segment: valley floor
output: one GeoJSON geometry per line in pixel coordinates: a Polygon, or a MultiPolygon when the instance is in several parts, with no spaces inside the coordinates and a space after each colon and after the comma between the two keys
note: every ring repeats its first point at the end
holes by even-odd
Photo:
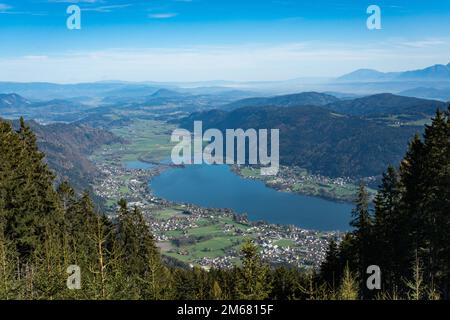
{"type": "MultiPolygon", "coordinates": [[[[291,226],[282,226],[259,222],[249,222],[245,216],[235,214],[232,210],[204,208],[188,204],[173,203],[154,196],[148,185],[149,180],[163,171],[170,169],[170,165],[164,164],[163,160],[169,157],[171,148],[170,133],[174,127],[158,121],[144,121],[138,120],[128,127],[112,128],[112,132],[127,140],[129,144],[119,144],[105,147],[94,154],[92,159],[100,172],[101,177],[94,185],[95,192],[107,201],[108,211],[114,216],[118,199],[123,198],[127,199],[130,205],[140,207],[158,241],[162,253],[190,265],[198,265],[205,268],[216,267],[230,267],[240,263],[238,258],[240,246],[246,238],[253,238],[262,249],[262,258],[274,265],[292,265],[303,268],[318,267],[325,255],[329,239],[340,239],[340,232],[323,232],[303,229],[291,226]],[[152,164],[143,169],[138,166],[126,166],[141,161],[152,164]]],[[[267,185],[277,189],[342,200],[350,200],[357,188],[347,179],[329,179],[325,177],[309,175],[302,169],[283,167],[278,177],[265,181],[267,185]]],[[[256,169],[235,167],[233,171],[247,178],[261,179],[256,169]]]]}

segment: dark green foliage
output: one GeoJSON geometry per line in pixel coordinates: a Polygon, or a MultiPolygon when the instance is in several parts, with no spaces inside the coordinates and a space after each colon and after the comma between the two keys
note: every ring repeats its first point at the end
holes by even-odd
{"type": "MultiPolygon", "coordinates": [[[[364,283],[366,268],[370,265],[379,265],[382,273],[382,289],[385,295],[392,297],[400,296],[417,299],[434,299],[438,297],[448,299],[450,284],[450,167],[450,109],[445,112],[437,111],[431,125],[427,125],[422,139],[416,135],[410,144],[398,172],[392,166],[387,169],[374,202],[375,211],[373,218],[370,213],[364,188],[360,189],[352,225],[356,229],[341,243],[338,255],[340,259],[338,269],[342,270],[344,264],[350,262],[350,267],[360,278],[360,293],[364,298],[375,293],[369,293],[364,283]]],[[[333,271],[329,266],[335,255],[334,248],[330,248],[327,259],[322,267],[322,278],[327,282],[333,271]]]]}
{"type": "Polygon", "coordinates": [[[339,279],[341,278],[339,254],[339,249],[335,241],[331,240],[328,247],[326,256],[324,261],[321,266],[321,274],[322,278],[321,280],[325,282],[328,286],[334,290],[338,287],[339,279]]]}
{"type": "Polygon", "coordinates": [[[262,263],[258,253],[258,249],[252,242],[248,240],[243,245],[241,250],[243,258],[243,266],[240,272],[240,276],[238,279],[237,288],[240,299],[257,300],[267,299],[271,285],[269,279],[269,271],[268,267],[262,263]]]}
{"type": "Polygon", "coordinates": [[[15,241],[20,256],[28,258],[36,247],[38,242],[43,240],[44,232],[44,227],[51,225],[61,219],[61,210],[56,193],[53,188],[53,175],[43,162],[44,155],[38,151],[36,144],[36,138],[29,128],[21,118],[18,133],[13,132],[9,124],[2,122],[0,131],[1,151],[0,157],[1,167],[1,176],[2,207],[6,219],[5,230],[6,235],[15,241]]]}

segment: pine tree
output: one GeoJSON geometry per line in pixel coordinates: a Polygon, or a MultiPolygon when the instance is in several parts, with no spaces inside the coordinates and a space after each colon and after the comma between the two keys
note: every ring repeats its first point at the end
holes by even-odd
{"type": "Polygon", "coordinates": [[[363,277],[366,269],[371,263],[373,259],[372,237],[373,233],[373,224],[372,217],[369,210],[369,196],[365,187],[364,183],[361,183],[359,189],[356,201],[355,202],[356,206],[352,213],[353,219],[350,224],[354,229],[353,233],[355,243],[358,268],[358,274],[360,281],[359,288],[363,296],[368,293],[363,277]]]}
{"type": "MultiPolygon", "coordinates": [[[[404,227],[408,232],[409,237],[405,237],[405,241],[412,243],[408,251],[403,253],[403,257],[410,257],[403,264],[404,270],[415,261],[415,253],[422,263],[424,281],[441,289],[444,296],[448,296],[450,281],[448,274],[449,266],[449,219],[448,212],[450,212],[450,145],[449,112],[443,113],[438,111],[432,121],[431,125],[426,126],[423,141],[417,136],[411,143],[400,170],[403,189],[402,196],[402,209],[409,222],[404,227]]],[[[410,272],[403,277],[411,279],[412,275],[410,272]]]]}
{"type": "Polygon", "coordinates": [[[321,266],[320,272],[321,280],[325,282],[331,290],[335,290],[339,281],[341,275],[340,268],[339,251],[336,243],[333,238],[329,243],[325,259],[321,266]]]}
{"type": "Polygon", "coordinates": [[[4,230],[4,217],[3,217],[0,208],[0,300],[8,300],[17,298],[17,294],[16,290],[18,285],[16,274],[16,267],[13,261],[16,261],[17,257],[13,243],[5,237],[4,230]]]}
{"type": "Polygon", "coordinates": [[[358,284],[350,270],[349,266],[347,265],[344,269],[343,276],[339,290],[338,297],[341,300],[357,300],[358,298],[358,284]]]}
{"type": "Polygon", "coordinates": [[[6,155],[3,174],[8,177],[2,177],[3,183],[3,198],[4,206],[7,207],[5,232],[7,236],[14,239],[21,258],[30,258],[44,236],[45,226],[52,224],[56,227],[57,223],[61,221],[62,214],[57,195],[53,187],[54,176],[43,161],[44,155],[37,149],[36,138],[22,118],[20,122],[20,130],[15,134],[10,126],[2,124],[2,144],[5,144],[6,155]]]}
{"type": "Polygon", "coordinates": [[[267,266],[263,264],[259,256],[257,247],[248,239],[243,245],[241,249],[242,255],[242,263],[243,265],[240,271],[240,277],[238,285],[238,290],[240,299],[253,300],[262,300],[267,298],[271,288],[268,275],[269,274],[269,270],[267,266]]]}
{"type": "Polygon", "coordinates": [[[118,227],[117,236],[119,244],[123,250],[123,258],[128,262],[126,270],[129,276],[136,285],[136,290],[140,291],[142,295],[149,299],[157,299],[164,295],[163,292],[162,282],[166,273],[161,263],[159,252],[156,246],[155,239],[151,233],[148,225],[139,208],[135,207],[130,211],[127,206],[127,202],[123,199],[119,200],[118,227]],[[145,286],[141,291],[139,282],[145,286]]]}
{"type": "Polygon", "coordinates": [[[215,300],[219,300],[223,299],[222,289],[221,288],[219,284],[215,279],[213,282],[213,284],[212,289],[210,294],[212,299],[215,300]]]}
{"type": "Polygon", "coordinates": [[[375,215],[373,233],[373,241],[374,261],[383,271],[382,283],[384,288],[391,288],[392,290],[399,285],[400,279],[398,276],[402,272],[401,267],[402,264],[397,262],[398,256],[402,255],[403,252],[407,252],[407,245],[404,241],[403,229],[404,221],[405,220],[400,211],[401,193],[399,178],[397,173],[394,167],[389,166],[387,170],[383,175],[382,181],[374,201],[375,207],[375,215]]]}
{"type": "Polygon", "coordinates": [[[90,289],[93,294],[92,298],[97,299],[101,299],[103,300],[112,298],[114,292],[111,288],[114,286],[112,278],[111,266],[116,262],[112,259],[113,255],[109,244],[113,230],[107,222],[107,218],[97,214],[95,221],[95,227],[89,235],[89,239],[95,248],[95,258],[88,267],[88,271],[93,275],[89,284],[90,289]]]}
{"type": "Polygon", "coordinates": [[[424,210],[423,195],[426,191],[427,187],[424,183],[425,179],[424,156],[425,156],[423,143],[417,134],[409,145],[408,150],[400,166],[400,172],[402,193],[401,198],[401,214],[404,215],[404,223],[401,230],[402,242],[407,244],[407,248],[403,252],[399,260],[400,268],[405,270],[399,275],[404,278],[411,278],[410,265],[414,262],[416,253],[419,252],[426,236],[423,226],[424,210]]]}
{"type": "MultiPolygon", "coordinates": [[[[424,177],[427,188],[426,192],[422,196],[424,207],[424,216],[422,219],[426,235],[422,247],[422,251],[426,252],[427,258],[423,259],[426,278],[429,283],[433,285],[437,283],[443,287],[447,287],[444,283],[450,281],[445,275],[448,268],[445,257],[445,248],[449,246],[446,241],[449,230],[450,194],[450,130],[448,124],[448,116],[442,112],[438,111],[432,121],[432,124],[425,127],[424,140],[425,164],[425,173],[424,177]]],[[[443,288],[446,293],[448,288],[443,288]]]]}
{"type": "Polygon", "coordinates": [[[406,285],[409,290],[408,295],[408,299],[413,300],[421,300],[424,296],[426,290],[424,286],[423,273],[419,258],[416,255],[416,260],[413,266],[413,270],[412,274],[413,276],[412,280],[408,281],[406,281],[406,285]]]}

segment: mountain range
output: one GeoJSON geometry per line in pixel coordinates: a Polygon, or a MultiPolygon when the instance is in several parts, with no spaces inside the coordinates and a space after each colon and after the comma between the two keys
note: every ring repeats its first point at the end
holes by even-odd
{"type": "Polygon", "coordinates": [[[222,110],[232,110],[243,107],[258,107],[266,106],[287,107],[320,106],[331,111],[343,114],[366,117],[400,115],[403,117],[408,116],[412,119],[424,118],[428,118],[434,114],[437,109],[445,110],[447,104],[441,101],[402,96],[386,93],[371,95],[365,97],[340,99],[329,94],[313,92],[276,96],[272,97],[243,99],[224,106],[222,110]]]}
{"type": "Polygon", "coordinates": [[[450,63],[446,64],[448,65],[438,64],[426,68],[402,72],[382,72],[372,69],[360,69],[337,78],[336,80],[342,82],[357,82],[365,81],[363,82],[380,81],[394,81],[417,80],[425,81],[438,80],[443,80],[450,81],[450,63]]]}
{"type": "Polygon", "coordinates": [[[213,81],[191,82],[142,82],[104,81],[88,83],[65,84],[49,83],[36,83],[0,82],[0,93],[16,93],[32,100],[70,99],[78,98],[88,100],[94,98],[125,98],[148,97],[162,89],[167,89],[173,92],[195,95],[217,95],[240,98],[292,93],[301,91],[348,92],[355,94],[369,94],[385,92],[396,93],[421,87],[440,89],[450,88],[450,63],[446,64],[438,64],[421,69],[398,72],[383,72],[371,69],[360,69],[336,78],[329,77],[325,78],[301,77],[293,79],[280,81],[213,81]]]}

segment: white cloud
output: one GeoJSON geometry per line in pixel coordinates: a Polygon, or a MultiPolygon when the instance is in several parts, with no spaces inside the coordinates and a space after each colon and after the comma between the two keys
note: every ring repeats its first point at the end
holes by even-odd
{"type": "Polygon", "coordinates": [[[83,11],[90,11],[106,13],[110,12],[116,9],[119,9],[129,7],[132,5],[130,4],[124,4],[120,5],[114,5],[104,6],[85,8],[80,9],[83,11]]]}
{"type": "Polygon", "coordinates": [[[105,1],[101,0],[48,0],[48,2],[53,3],[101,3],[105,1]]]}
{"type": "Polygon", "coordinates": [[[0,3],[0,14],[17,15],[27,15],[42,16],[47,14],[44,12],[40,12],[22,11],[18,11],[12,10],[13,8],[12,6],[5,4],[0,3]]]}
{"type": "Polygon", "coordinates": [[[175,17],[179,14],[176,13],[157,13],[153,14],[148,14],[149,18],[156,19],[167,19],[175,17]]]}
{"type": "Polygon", "coordinates": [[[83,52],[68,52],[61,54],[50,54],[45,56],[33,55],[0,59],[1,81],[10,81],[82,82],[114,79],[132,81],[197,81],[222,79],[243,81],[254,80],[284,80],[293,78],[310,76],[333,77],[361,68],[373,68],[382,71],[396,71],[421,68],[437,63],[448,63],[448,53],[450,49],[450,42],[442,40],[442,43],[431,48],[425,47],[416,47],[396,46],[389,42],[362,44],[309,42],[277,44],[257,44],[214,46],[195,46],[174,48],[117,49],[83,52]]]}
{"type": "Polygon", "coordinates": [[[420,48],[432,47],[437,46],[444,44],[446,42],[440,39],[423,39],[425,40],[408,41],[400,42],[399,44],[407,47],[420,48]]]}

